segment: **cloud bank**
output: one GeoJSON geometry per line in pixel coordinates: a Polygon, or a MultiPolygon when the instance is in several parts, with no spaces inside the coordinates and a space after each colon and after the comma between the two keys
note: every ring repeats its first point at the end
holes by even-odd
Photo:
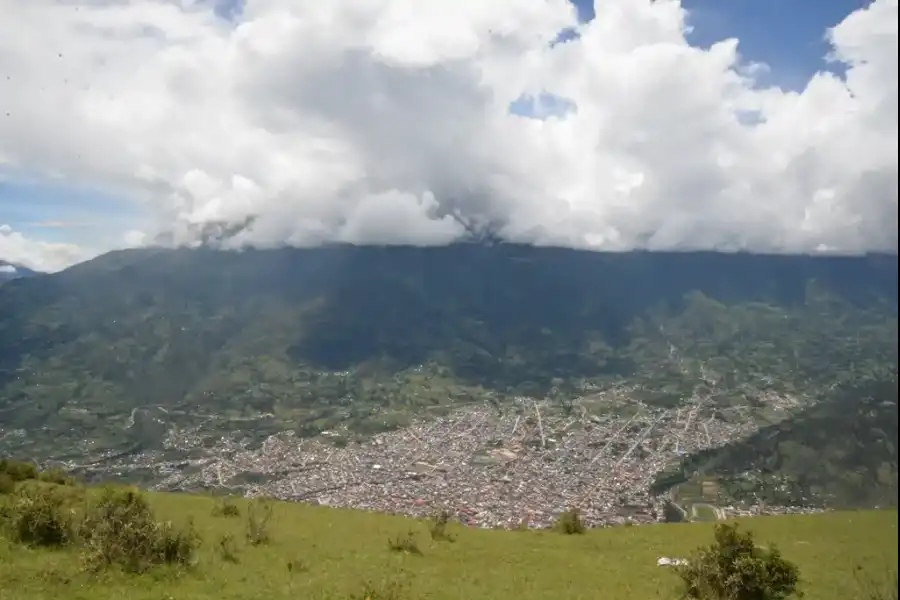
{"type": "MultiPolygon", "coordinates": [[[[326,242],[444,244],[486,228],[508,241],[598,249],[738,249],[772,252],[897,252],[898,0],[875,0],[826,32],[842,76],[820,71],[798,92],[757,86],[753,75],[762,67],[741,62],[736,39],[697,49],[686,42],[686,11],[674,0],[603,0],[590,24],[580,24],[567,0],[329,0],[248,0],[239,19],[222,20],[207,1],[0,0],[0,147],[0,167],[34,171],[119,193],[124,201],[142,202],[153,220],[130,238],[186,243],[215,231],[227,231],[233,244],[304,246],[326,242]],[[533,118],[509,113],[513,102],[531,104],[533,118]],[[555,44],[561,29],[576,28],[579,38],[555,44]]],[[[16,234],[5,233],[0,244],[16,245],[16,234]]]]}
{"type": "MultiPolygon", "coordinates": [[[[31,239],[19,232],[13,231],[9,225],[0,224],[0,260],[24,266],[33,270],[43,272],[54,272],[91,257],[92,253],[74,244],[47,242],[31,239]]],[[[0,271],[7,273],[13,273],[17,270],[11,265],[1,265],[0,271]]]]}

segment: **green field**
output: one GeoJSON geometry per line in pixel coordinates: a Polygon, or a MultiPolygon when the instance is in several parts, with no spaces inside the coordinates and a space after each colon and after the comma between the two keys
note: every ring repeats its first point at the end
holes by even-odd
{"type": "MultiPolygon", "coordinates": [[[[495,531],[453,528],[454,542],[432,540],[426,522],[391,516],[289,503],[274,503],[270,543],[253,547],[244,542],[247,502],[238,500],[239,517],[214,516],[215,500],[206,496],[159,494],[150,496],[158,518],[180,521],[192,518],[203,540],[197,564],[184,572],[161,568],[139,576],[109,571],[96,576],[83,572],[77,550],[31,550],[0,539],[0,600],[116,600],[343,599],[360,598],[368,583],[380,594],[370,598],[418,599],[561,600],[630,600],[676,598],[677,580],[668,568],[656,566],[658,556],[683,557],[697,546],[712,541],[712,525],[705,523],[612,528],[568,536],[552,532],[495,531]],[[422,555],[395,552],[388,548],[388,540],[413,530],[422,555]],[[230,532],[236,543],[236,562],[225,559],[219,541],[230,532]],[[402,587],[395,597],[383,594],[394,583],[402,587]]],[[[861,564],[872,577],[882,578],[897,565],[897,511],[868,511],[749,519],[744,526],[755,532],[760,545],[777,544],[787,558],[799,564],[807,597],[816,600],[849,600],[857,597],[858,585],[854,572],[861,564]]]]}

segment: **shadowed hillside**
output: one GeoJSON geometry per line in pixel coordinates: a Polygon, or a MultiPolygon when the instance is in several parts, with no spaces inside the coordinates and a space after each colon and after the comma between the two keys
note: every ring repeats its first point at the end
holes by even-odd
{"type": "Polygon", "coordinates": [[[16,265],[2,260],[0,258],[0,285],[12,280],[29,277],[33,277],[40,274],[36,271],[27,268],[20,265],[16,265]]]}

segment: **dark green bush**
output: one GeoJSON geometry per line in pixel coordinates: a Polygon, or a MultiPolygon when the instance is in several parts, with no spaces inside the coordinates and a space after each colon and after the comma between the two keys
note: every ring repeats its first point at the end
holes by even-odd
{"type": "Polygon", "coordinates": [[[75,512],[70,503],[71,496],[56,487],[33,485],[18,485],[5,504],[0,507],[0,523],[11,540],[15,542],[34,546],[57,547],[72,544],[76,540],[75,521],[75,512]]]}
{"type": "Polygon", "coordinates": [[[158,522],[146,500],[137,490],[105,488],[95,505],[90,508],[82,524],[82,537],[85,545],[83,558],[88,569],[95,570],[110,566],[117,566],[128,572],[143,572],[156,565],[190,565],[199,544],[199,539],[190,523],[186,528],[177,528],[169,522],[158,522]]]}
{"type": "Polygon", "coordinates": [[[35,464],[7,459],[0,459],[0,473],[5,473],[11,477],[14,482],[19,482],[38,478],[38,470],[35,464]]]}
{"type": "Polygon", "coordinates": [[[8,477],[15,483],[24,481],[35,480],[62,485],[75,485],[75,479],[67,474],[62,469],[56,468],[48,469],[44,471],[40,471],[36,465],[32,463],[22,461],[18,461],[4,458],[0,460],[0,478],[8,477]]]}
{"type": "Polygon", "coordinates": [[[12,494],[15,490],[16,484],[15,480],[11,477],[8,473],[0,472],[0,495],[12,494]]]}
{"type": "Polygon", "coordinates": [[[561,514],[556,520],[554,528],[561,533],[568,535],[582,534],[586,532],[586,528],[577,509],[573,508],[561,514]]]}
{"type": "Polygon", "coordinates": [[[715,531],[715,542],[707,547],[700,548],[686,564],[676,567],[676,572],[681,579],[684,587],[682,598],[696,600],[782,600],[803,595],[798,591],[799,575],[798,568],[792,563],[784,559],[775,547],[764,549],[755,545],[752,533],[739,531],[737,525],[719,524],[715,531]]]}

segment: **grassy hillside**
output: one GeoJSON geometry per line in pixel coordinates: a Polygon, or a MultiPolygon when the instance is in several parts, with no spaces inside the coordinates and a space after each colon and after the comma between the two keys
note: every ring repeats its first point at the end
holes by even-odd
{"type": "MultiPolygon", "coordinates": [[[[0,538],[0,597],[4,600],[138,600],[339,599],[362,598],[365,589],[385,594],[398,585],[395,596],[372,594],[371,598],[454,600],[647,600],[676,598],[677,580],[667,567],[656,566],[658,556],[680,557],[711,540],[712,527],[705,524],[664,525],[593,530],[584,535],[563,535],[558,533],[476,530],[450,526],[455,542],[433,541],[425,522],[378,514],[275,502],[268,543],[250,547],[244,539],[249,503],[237,499],[238,516],[217,516],[217,500],[204,496],[156,494],[150,497],[158,517],[182,522],[192,519],[203,540],[197,564],[184,573],[162,567],[139,576],[107,571],[95,576],[83,572],[75,551],[22,548],[0,538]],[[387,540],[412,532],[422,555],[391,551],[387,540]],[[228,559],[223,552],[224,538],[231,554],[228,559]]],[[[860,565],[866,576],[877,579],[894,570],[897,563],[897,511],[870,511],[751,519],[742,525],[755,532],[759,544],[776,543],[788,559],[799,564],[808,598],[818,600],[845,600],[857,598],[860,565]]]]}

